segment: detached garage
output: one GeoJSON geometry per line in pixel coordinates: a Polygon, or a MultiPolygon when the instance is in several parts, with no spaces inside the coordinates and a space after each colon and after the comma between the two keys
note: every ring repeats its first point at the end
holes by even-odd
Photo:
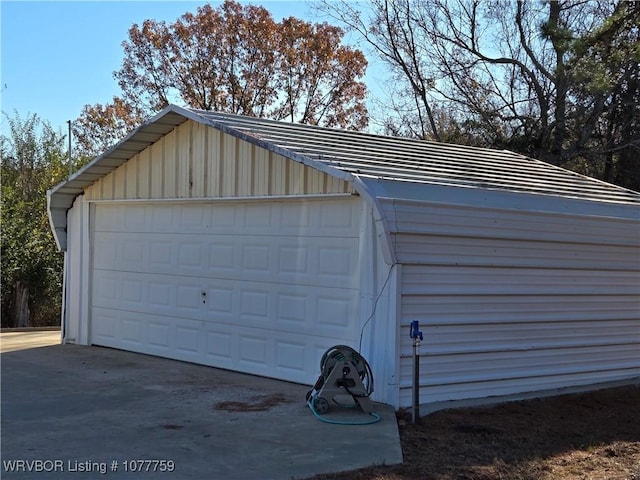
{"type": "Polygon", "coordinates": [[[346,344],[358,349],[371,363],[376,383],[374,399],[400,408],[411,405],[412,363],[411,321],[418,320],[425,337],[421,345],[420,403],[429,411],[459,401],[480,403],[491,397],[542,395],[567,387],[582,388],[640,380],[640,194],[513,153],[348,132],[170,106],[48,193],[49,217],[59,249],[65,252],[63,342],[112,347],[308,384],[316,380],[320,357],[331,345],[346,344]]]}

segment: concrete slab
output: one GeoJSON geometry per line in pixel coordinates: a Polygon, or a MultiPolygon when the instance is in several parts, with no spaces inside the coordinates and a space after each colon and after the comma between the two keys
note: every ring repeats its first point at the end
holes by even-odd
{"type": "MultiPolygon", "coordinates": [[[[368,426],[329,425],[316,420],[303,400],[309,387],[206,367],[110,349],[69,345],[5,351],[0,357],[2,378],[1,444],[2,448],[2,478],[33,479],[60,478],[72,473],[74,479],[95,478],[99,475],[118,478],[243,479],[281,479],[304,478],[320,473],[350,470],[376,464],[401,463],[402,455],[393,408],[375,404],[382,421],[368,426]],[[14,460],[37,461],[33,463],[6,463],[14,460]],[[14,472],[17,465],[22,471],[31,467],[32,472],[14,472]],[[160,462],[133,463],[140,459],[160,462]]],[[[358,421],[371,418],[356,409],[331,412],[326,417],[358,421]]]]}
{"type": "Polygon", "coordinates": [[[26,330],[22,331],[2,332],[0,335],[0,353],[55,345],[61,343],[61,332],[58,330],[26,330]]]}

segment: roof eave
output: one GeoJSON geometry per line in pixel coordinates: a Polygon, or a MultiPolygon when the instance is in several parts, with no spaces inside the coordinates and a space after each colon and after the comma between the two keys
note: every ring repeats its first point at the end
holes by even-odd
{"type": "Polygon", "coordinates": [[[66,214],[73,204],[74,200],[83,193],[85,188],[117,168],[131,158],[189,119],[200,121],[192,112],[176,106],[170,105],[127,135],[124,139],[74,173],[69,178],[47,191],[47,206],[49,221],[59,251],[66,251],[67,246],[66,225],[66,214]]]}

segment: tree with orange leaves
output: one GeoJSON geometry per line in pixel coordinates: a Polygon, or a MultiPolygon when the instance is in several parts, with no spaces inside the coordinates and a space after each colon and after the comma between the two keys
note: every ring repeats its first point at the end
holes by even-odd
{"type": "Polygon", "coordinates": [[[196,13],[186,13],[172,23],[145,20],[141,26],[135,24],[129,29],[128,40],[123,42],[124,58],[121,68],[113,73],[123,93],[107,105],[85,106],[73,129],[77,142],[84,155],[91,156],[105,150],[148,116],[173,103],[193,108],[218,111],[347,129],[363,129],[369,123],[365,104],[366,88],[362,80],[368,63],[362,52],[342,44],[343,30],[325,23],[309,23],[290,16],[277,23],[265,7],[241,4],[231,0],[227,0],[217,8],[206,5],[197,9],[196,13]]]}

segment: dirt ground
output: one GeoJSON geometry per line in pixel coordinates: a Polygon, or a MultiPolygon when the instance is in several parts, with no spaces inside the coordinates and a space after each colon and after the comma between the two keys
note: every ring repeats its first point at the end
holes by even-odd
{"type": "Polygon", "coordinates": [[[413,425],[407,412],[400,412],[398,416],[404,459],[404,464],[393,466],[381,466],[337,474],[314,476],[313,480],[553,480],[640,480],[640,386],[636,385],[586,393],[507,403],[495,406],[445,410],[423,417],[420,425],[413,425]]]}

